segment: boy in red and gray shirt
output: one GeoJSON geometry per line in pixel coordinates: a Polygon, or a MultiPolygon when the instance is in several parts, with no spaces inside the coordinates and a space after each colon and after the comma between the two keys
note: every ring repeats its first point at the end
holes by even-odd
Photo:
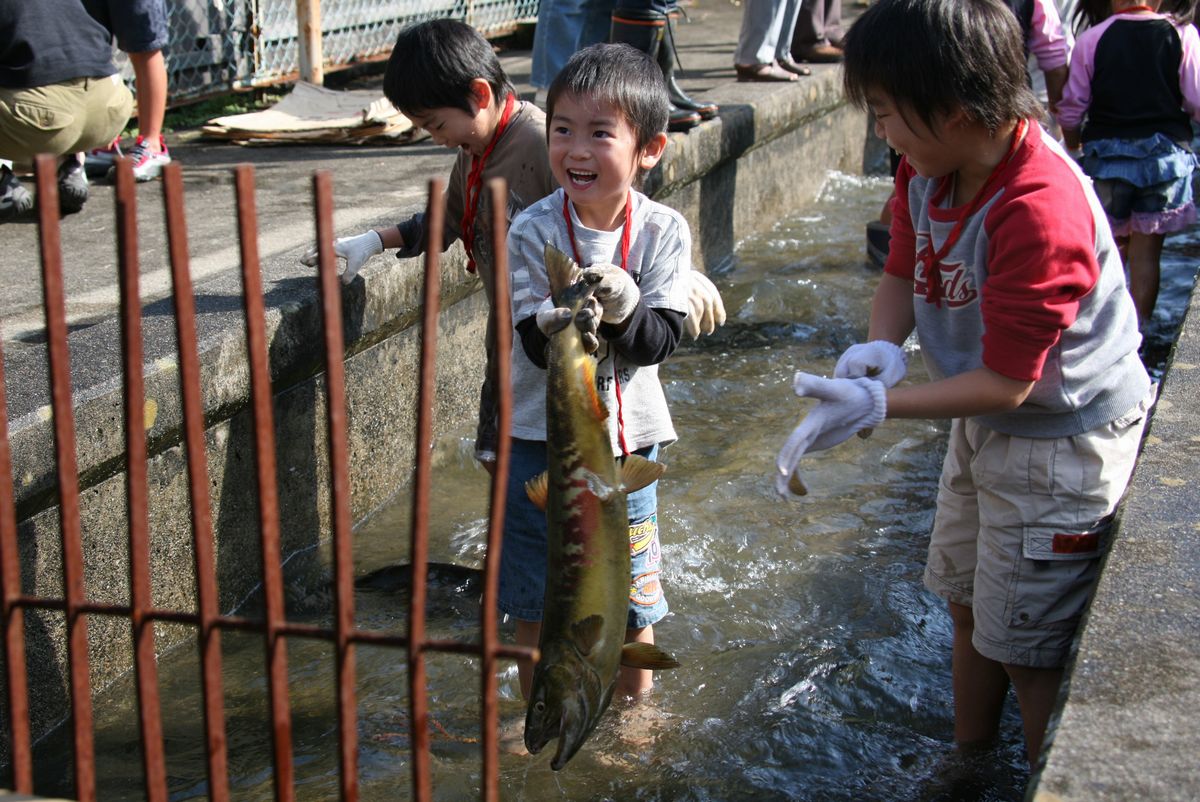
{"type": "Polygon", "coordinates": [[[874,297],[867,343],[853,346],[840,358],[833,380],[797,373],[796,391],[819,400],[779,454],[778,487],[785,493],[802,454],[837,443],[888,418],[953,418],[925,572],[926,586],[947,601],[954,627],[953,666],[956,741],[963,745],[993,740],[1009,683],[1017,690],[1030,764],[1036,763],[1072,640],[1109,543],[1112,518],[1134,465],[1153,387],[1139,358],[1137,321],[1107,219],[1085,176],[1037,123],[1038,105],[1026,82],[1020,28],[999,0],[878,0],[858,19],[845,40],[845,88],[851,100],[874,111],[877,133],[904,157],[897,174],[890,254],[874,297]],[[902,345],[914,329],[931,380],[897,388],[906,368],[902,345]]]}

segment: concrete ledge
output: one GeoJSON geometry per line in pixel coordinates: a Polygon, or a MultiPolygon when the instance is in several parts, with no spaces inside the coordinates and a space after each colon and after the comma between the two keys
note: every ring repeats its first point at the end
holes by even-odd
{"type": "MultiPolygon", "coordinates": [[[[828,169],[862,170],[867,129],[864,116],[841,100],[840,72],[829,68],[796,85],[726,85],[711,96],[723,104],[723,116],[673,140],[667,156],[648,182],[647,190],[686,215],[693,229],[696,265],[713,266],[729,258],[738,240],[770,225],[814,197],[828,169]]],[[[356,521],[389,499],[408,479],[412,465],[422,279],[417,259],[399,266],[377,258],[345,292],[348,407],[351,443],[352,509],[356,521]]],[[[295,253],[313,238],[306,196],[304,214],[272,237],[289,237],[263,264],[271,372],[274,386],[279,492],[284,555],[322,544],[328,533],[327,467],[319,310],[313,271],[296,264],[295,253]]],[[[222,610],[232,609],[257,585],[260,574],[248,379],[238,275],[234,264],[197,287],[208,464],[222,610]]],[[[128,598],[119,338],[116,320],[106,320],[70,335],[88,596],[96,601],[123,602],[128,598]]],[[[162,300],[145,307],[146,423],[150,443],[151,523],[156,607],[194,609],[189,510],[171,304],[162,300]]],[[[10,394],[10,437],[13,448],[25,591],[59,597],[61,572],[52,428],[49,416],[44,347],[34,343],[8,352],[6,372],[10,394]]],[[[443,263],[436,414],[439,434],[460,426],[475,415],[486,312],[479,281],[465,273],[461,248],[456,244],[443,263]]],[[[29,611],[27,633],[35,732],[42,732],[66,715],[65,646],[62,615],[29,611]]],[[[130,667],[129,626],[124,620],[94,617],[89,620],[93,688],[100,690],[130,667]]],[[[282,215],[296,212],[296,176],[259,171],[260,205],[282,215]]],[[[377,169],[363,150],[350,150],[337,165],[339,181],[360,183],[351,201],[372,190],[377,169]]],[[[162,650],[195,635],[186,626],[157,626],[162,650]]],[[[234,165],[217,165],[210,156],[205,170],[217,180],[234,165]]],[[[254,158],[256,151],[228,149],[230,159],[254,158]]],[[[423,173],[410,173],[413,186],[423,186],[423,173]]]]}
{"type": "Polygon", "coordinates": [[[1197,516],[1196,476],[1200,475],[1200,437],[1196,434],[1195,400],[1200,394],[1200,320],[1195,313],[1198,293],[1194,290],[1123,509],[1119,532],[1110,553],[1085,622],[1046,761],[1030,797],[1039,802],[1110,802],[1196,799],[1200,791],[1200,732],[1195,723],[1200,704],[1200,520],[1197,516]]]}

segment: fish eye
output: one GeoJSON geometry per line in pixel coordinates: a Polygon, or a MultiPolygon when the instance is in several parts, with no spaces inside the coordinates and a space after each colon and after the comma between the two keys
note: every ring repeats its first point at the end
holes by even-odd
{"type": "Polygon", "coordinates": [[[546,705],[544,701],[538,700],[534,705],[534,711],[537,713],[541,713],[545,711],[546,705]]]}

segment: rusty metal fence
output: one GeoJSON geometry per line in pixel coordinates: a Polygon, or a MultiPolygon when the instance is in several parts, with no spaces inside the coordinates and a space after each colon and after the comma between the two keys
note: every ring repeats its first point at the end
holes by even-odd
{"type": "MultiPolygon", "coordinates": [[[[443,202],[442,181],[429,182],[430,243],[426,255],[411,532],[411,591],[407,633],[356,629],[341,294],[333,249],[331,175],[320,171],[313,178],[326,374],[334,587],[333,627],[288,621],[285,613],[276,480],[275,441],[263,295],[259,266],[253,166],[241,165],[235,174],[247,343],[250,365],[264,604],[262,619],[222,614],[218,608],[196,331],[196,308],[190,279],[181,166],[165,167],[163,183],[174,297],[197,597],[195,610],[158,609],[152,604],[150,555],[135,181],[128,158],[118,160],[116,185],[129,527],[129,606],[91,602],[85,589],[55,163],[41,155],[35,165],[61,527],[63,598],[26,595],[22,588],[6,415],[0,415],[0,628],[3,634],[11,746],[11,787],[20,793],[34,793],[24,609],[61,611],[66,620],[74,778],[78,800],[97,800],[92,694],[89,673],[87,618],[98,615],[127,618],[131,624],[145,799],[166,802],[168,791],[154,631],[156,621],[194,626],[200,658],[207,775],[210,800],[230,799],[220,640],[223,629],[263,634],[276,801],[295,800],[287,653],[289,638],[321,639],[334,645],[339,787],[342,801],[358,800],[356,644],[406,649],[409,684],[412,798],[432,798],[425,657],[432,650],[480,657],[482,799],[498,800],[497,660],[536,657],[532,650],[499,642],[497,604],[500,544],[509,461],[511,386],[502,380],[498,422],[500,447],[491,492],[478,642],[425,638],[429,503],[432,475],[433,411],[443,202]]],[[[491,182],[495,268],[493,312],[499,375],[508,376],[511,336],[505,240],[506,189],[500,180],[491,182]]],[[[6,408],[2,356],[0,352],[0,411],[6,408]]]]}
{"type": "MultiPolygon", "coordinates": [[[[272,85],[297,78],[300,65],[297,0],[168,0],[169,43],[164,49],[169,81],[168,97],[171,104],[233,90],[272,85]]],[[[440,17],[461,19],[488,36],[510,32],[518,23],[535,19],[539,0],[321,0],[319,5],[325,69],[329,70],[387,56],[401,28],[414,22],[440,17]]],[[[123,76],[136,92],[132,67],[123,53],[115,52],[123,76]]]]}

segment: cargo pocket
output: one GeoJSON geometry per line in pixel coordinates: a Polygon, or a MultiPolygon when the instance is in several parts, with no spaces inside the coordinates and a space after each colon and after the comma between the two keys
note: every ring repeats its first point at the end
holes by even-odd
{"type": "Polygon", "coordinates": [[[1099,558],[1108,548],[1111,530],[1111,518],[1088,525],[1025,525],[1023,533],[1022,556],[1017,561],[1007,606],[1008,625],[1018,628],[1067,630],[1076,626],[1091,593],[1099,565],[1099,558]]]}
{"type": "Polygon", "coordinates": [[[77,116],[60,108],[44,106],[40,103],[32,103],[27,100],[20,100],[12,104],[12,117],[21,124],[51,134],[61,131],[65,128],[72,125],[77,116]]]}

